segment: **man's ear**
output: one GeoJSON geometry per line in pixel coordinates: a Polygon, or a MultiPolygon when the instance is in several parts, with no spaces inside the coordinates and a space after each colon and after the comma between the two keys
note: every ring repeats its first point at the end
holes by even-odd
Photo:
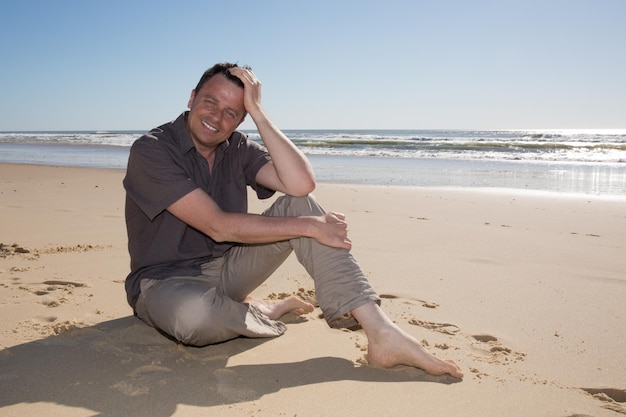
{"type": "Polygon", "coordinates": [[[194,88],[191,92],[190,97],[188,103],[188,108],[191,109],[195,96],[195,90],[194,88]]]}

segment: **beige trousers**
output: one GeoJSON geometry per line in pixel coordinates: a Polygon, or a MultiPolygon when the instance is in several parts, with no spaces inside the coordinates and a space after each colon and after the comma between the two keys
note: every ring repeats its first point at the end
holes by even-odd
{"type": "MultiPolygon", "coordinates": [[[[349,327],[357,324],[349,313],[354,309],[369,302],[380,302],[379,298],[369,284],[350,251],[328,247],[308,238],[298,238],[270,244],[233,246],[224,256],[204,264],[201,276],[185,277],[175,276],[161,280],[143,279],[141,287],[141,293],[136,306],[137,316],[150,325],[164,332],[184,344],[200,346],[221,342],[240,336],[253,337],[269,337],[281,335],[287,329],[282,322],[271,320],[254,307],[242,302],[249,294],[263,283],[285,260],[293,252],[313,279],[317,300],[327,322],[333,327],[349,327]]],[[[313,196],[298,198],[284,195],[262,214],[268,216],[294,216],[319,215],[325,213],[313,196]]]]}

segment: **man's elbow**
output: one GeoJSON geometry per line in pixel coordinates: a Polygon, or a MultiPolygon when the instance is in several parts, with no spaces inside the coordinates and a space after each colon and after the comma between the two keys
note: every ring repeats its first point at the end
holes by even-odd
{"type": "Polygon", "coordinates": [[[308,195],[314,191],[316,187],[316,182],[315,178],[311,178],[306,181],[301,181],[303,182],[299,183],[297,189],[296,189],[291,193],[289,194],[295,197],[304,197],[308,195]]]}
{"type": "Polygon", "coordinates": [[[224,233],[224,234],[215,231],[206,234],[211,238],[211,239],[217,243],[222,243],[230,241],[234,241],[231,237],[224,233]]]}
{"type": "Polygon", "coordinates": [[[212,222],[200,229],[203,233],[218,243],[237,241],[234,239],[237,221],[234,221],[231,214],[221,211],[218,213],[214,213],[215,215],[212,222]]]}

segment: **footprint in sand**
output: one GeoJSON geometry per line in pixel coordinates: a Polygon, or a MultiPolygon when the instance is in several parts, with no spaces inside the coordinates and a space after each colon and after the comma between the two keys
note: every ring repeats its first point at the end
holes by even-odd
{"type": "Polygon", "coordinates": [[[487,354],[484,356],[475,356],[475,358],[484,362],[495,364],[501,364],[513,362],[517,362],[523,360],[526,355],[523,353],[515,351],[505,346],[494,336],[485,334],[481,334],[477,335],[472,335],[469,339],[474,341],[473,347],[477,350],[487,354]]]}
{"type": "Polygon", "coordinates": [[[422,327],[431,330],[445,334],[452,335],[456,335],[460,331],[459,327],[453,324],[447,323],[439,323],[424,321],[416,319],[412,319],[408,321],[410,324],[422,327]]]}
{"type": "MultiPolygon", "coordinates": [[[[383,299],[395,299],[404,298],[408,300],[416,301],[422,304],[422,307],[429,308],[433,309],[438,307],[439,306],[437,303],[424,301],[425,300],[421,300],[414,298],[406,297],[402,297],[397,295],[391,294],[380,294],[379,297],[383,299]]],[[[409,301],[405,301],[406,303],[410,303],[409,301]]]]}
{"type": "Polygon", "coordinates": [[[604,402],[603,408],[623,414],[626,414],[626,389],[602,388],[580,388],[584,391],[596,399],[604,402]]]}
{"type": "Polygon", "coordinates": [[[71,289],[74,288],[86,287],[86,284],[82,283],[69,281],[59,280],[48,280],[41,283],[41,285],[46,286],[43,288],[32,288],[31,286],[25,285],[18,287],[23,290],[28,291],[36,295],[45,295],[58,289],[61,289],[67,292],[71,292],[71,289]]]}
{"type": "Polygon", "coordinates": [[[476,340],[480,342],[488,343],[489,342],[497,342],[497,338],[493,336],[489,335],[473,335],[472,337],[476,340]]]}
{"type": "Polygon", "coordinates": [[[40,303],[49,307],[57,307],[61,304],[67,303],[70,299],[66,298],[73,294],[73,288],[87,287],[87,285],[82,283],[62,280],[49,280],[41,283],[42,284],[26,285],[22,285],[18,288],[38,296],[42,296],[43,300],[40,303]],[[43,297],[44,296],[50,296],[56,294],[55,298],[43,297]],[[61,291],[63,295],[56,293],[57,289],[61,291]]]}
{"type": "Polygon", "coordinates": [[[47,280],[49,281],[44,281],[43,284],[48,285],[60,286],[71,287],[85,287],[86,285],[87,284],[77,282],[61,280],[47,280]]]}
{"type": "MultiPolygon", "coordinates": [[[[407,321],[409,324],[414,325],[445,334],[451,335],[455,335],[461,330],[458,326],[448,323],[439,323],[420,320],[413,318],[407,321]]],[[[437,308],[439,305],[435,303],[422,300],[416,298],[390,294],[380,294],[380,299],[391,299],[389,300],[404,299],[403,304],[415,305],[414,301],[420,303],[422,307],[433,309],[437,308]]]]}

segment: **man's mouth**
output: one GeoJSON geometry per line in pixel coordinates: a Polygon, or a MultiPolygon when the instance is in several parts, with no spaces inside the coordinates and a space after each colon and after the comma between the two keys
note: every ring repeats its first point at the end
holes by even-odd
{"type": "Polygon", "coordinates": [[[206,128],[212,131],[216,132],[219,130],[217,129],[212,126],[208,124],[204,121],[201,121],[201,122],[205,128],[206,128]]]}

